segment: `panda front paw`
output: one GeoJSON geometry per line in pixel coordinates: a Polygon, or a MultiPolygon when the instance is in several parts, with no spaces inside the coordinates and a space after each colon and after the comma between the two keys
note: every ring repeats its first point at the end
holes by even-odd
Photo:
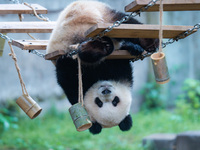
{"type": "Polygon", "coordinates": [[[100,61],[106,56],[107,56],[113,52],[114,48],[114,46],[112,40],[108,37],[102,37],[102,38],[92,41],[82,43],[79,48],[79,56],[82,61],[89,63],[94,63],[100,61]]]}
{"type": "Polygon", "coordinates": [[[140,45],[148,52],[155,52],[159,46],[159,39],[145,38],[140,38],[139,41],[140,41],[140,45]]]}

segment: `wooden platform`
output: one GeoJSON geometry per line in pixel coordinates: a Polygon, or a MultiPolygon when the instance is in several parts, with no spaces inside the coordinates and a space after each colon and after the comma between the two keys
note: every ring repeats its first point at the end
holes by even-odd
{"type": "Polygon", "coordinates": [[[16,46],[24,50],[30,50],[34,49],[39,50],[46,50],[47,44],[48,44],[48,40],[13,40],[12,43],[12,45],[16,46]]]}
{"type": "MultiPolygon", "coordinates": [[[[112,54],[107,57],[106,59],[131,59],[135,58],[135,56],[131,56],[129,52],[125,50],[115,50],[112,54]]],[[[48,60],[54,60],[61,56],[67,54],[62,50],[61,50],[51,53],[45,55],[45,59],[48,60]]]]}
{"type": "MultiPolygon", "coordinates": [[[[159,25],[155,25],[127,24],[123,24],[118,27],[115,28],[110,32],[105,35],[114,38],[158,38],[159,32],[159,25]]],[[[55,22],[1,22],[0,27],[0,33],[51,33],[53,29],[55,26],[55,22]]],[[[167,25],[163,26],[163,37],[166,38],[173,38],[177,36],[179,34],[187,30],[188,29],[193,28],[193,26],[178,26],[167,25]]],[[[85,34],[88,37],[92,37],[96,35],[100,32],[102,31],[112,24],[97,24],[88,30],[85,34]]],[[[194,32],[196,31],[195,29],[194,32]]]]}
{"type": "MultiPolygon", "coordinates": [[[[153,25],[129,24],[121,24],[120,26],[115,28],[111,31],[110,32],[105,34],[107,36],[114,38],[158,38],[159,36],[159,25],[153,25]]],[[[173,38],[187,30],[191,28],[193,28],[193,26],[180,26],[164,25],[163,28],[163,38],[173,38]]],[[[113,24],[97,24],[88,30],[85,34],[88,37],[93,37],[97,35],[99,33],[104,30],[109,26],[113,24]]],[[[197,31],[195,29],[193,33],[197,31]]]]}
{"type": "MultiPolygon", "coordinates": [[[[23,4],[0,4],[0,14],[33,14],[33,10],[27,6],[26,6],[23,4]]],[[[48,10],[47,12],[47,9],[37,4],[31,4],[32,7],[35,8],[36,12],[39,14],[47,14],[48,10]]]]}
{"type": "MultiPolygon", "coordinates": [[[[163,3],[163,7],[164,11],[187,11],[200,10],[200,0],[164,0],[163,3]]],[[[134,1],[130,4],[125,7],[125,11],[128,12],[138,11],[140,9],[148,4],[150,0],[136,0],[134,1]]],[[[159,0],[154,6],[150,7],[147,11],[159,11],[159,0]]]]}
{"type": "Polygon", "coordinates": [[[39,21],[37,22],[1,22],[0,25],[0,33],[51,33],[53,29],[55,26],[55,22],[43,22],[39,21]]]}
{"type": "MultiPolygon", "coordinates": [[[[48,44],[48,40],[13,40],[12,43],[12,45],[16,46],[24,50],[34,50],[32,49],[39,50],[46,50],[47,44],[48,44]]],[[[132,56],[125,50],[118,50],[114,51],[109,57],[108,55],[108,59],[130,59],[135,57],[133,56],[132,56]]],[[[51,53],[45,55],[45,59],[48,60],[54,60],[58,58],[60,56],[65,54],[66,53],[62,50],[58,51],[51,53]]]]}

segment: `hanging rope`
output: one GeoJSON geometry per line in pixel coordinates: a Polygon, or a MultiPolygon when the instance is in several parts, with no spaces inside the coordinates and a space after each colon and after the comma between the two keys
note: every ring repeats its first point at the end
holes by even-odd
{"type": "Polygon", "coordinates": [[[78,102],[82,104],[83,107],[83,89],[82,76],[81,65],[81,61],[79,57],[77,55],[78,65],[78,83],[79,89],[78,102]]]}
{"type": "Polygon", "coordinates": [[[159,37],[159,51],[157,52],[161,53],[162,51],[162,47],[163,33],[163,28],[162,24],[163,20],[163,0],[160,0],[160,5],[159,9],[160,13],[160,21],[159,19],[160,24],[159,37]]]}
{"type": "Polygon", "coordinates": [[[35,9],[36,8],[34,8],[29,4],[25,2],[24,5],[25,5],[32,9],[34,13],[35,16],[39,19],[45,21],[49,21],[47,18],[41,17],[38,15],[35,9]]]}
{"type": "Polygon", "coordinates": [[[21,75],[19,65],[18,67],[16,55],[10,41],[8,43],[10,47],[11,53],[9,53],[9,56],[12,56],[12,58],[14,61],[15,65],[19,78],[22,90],[23,95],[27,95],[28,96],[29,95],[27,91],[24,83],[21,75]]]}

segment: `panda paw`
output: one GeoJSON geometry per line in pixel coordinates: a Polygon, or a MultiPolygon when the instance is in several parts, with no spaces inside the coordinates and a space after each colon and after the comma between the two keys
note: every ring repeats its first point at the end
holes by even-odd
{"type": "Polygon", "coordinates": [[[112,40],[108,37],[102,37],[102,38],[92,41],[82,43],[79,48],[79,56],[81,60],[87,63],[94,63],[100,61],[106,56],[107,56],[113,52],[114,48],[114,46],[112,40]]]}
{"type": "Polygon", "coordinates": [[[92,125],[89,129],[89,131],[93,134],[99,134],[101,132],[102,128],[102,126],[97,122],[93,123],[92,124],[92,125]]]}
{"type": "Polygon", "coordinates": [[[131,129],[132,125],[132,119],[130,114],[128,115],[120,122],[119,126],[120,130],[125,131],[127,131],[131,129]]]}
{"type": "Polygon", "coordinates": [[[148,52],[155,52],[159,46],[159,39],[145,38],[140,38],[139,41],[140,41],[140,45],[148,52]]]}

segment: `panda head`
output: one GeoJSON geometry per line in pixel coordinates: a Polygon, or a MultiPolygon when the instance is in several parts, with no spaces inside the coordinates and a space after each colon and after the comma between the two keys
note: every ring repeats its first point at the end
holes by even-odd
{"type": "Polygon", "coordinates": [[[129,113],[132,99],[131,92],[131,87],[126,83],[117,82],[113,81],[99,81],[96,83],[85,93],[84,100],[85,107],[90,117],[93,124],[91,128],[89,129],[93,134],[97,134],[100,133],[102,128],[107,128],[111,127],[116,126],[118,125],[121,130],[125,131],[129,130],[132,126],[132,121],[131,117],[129,113]]]}

